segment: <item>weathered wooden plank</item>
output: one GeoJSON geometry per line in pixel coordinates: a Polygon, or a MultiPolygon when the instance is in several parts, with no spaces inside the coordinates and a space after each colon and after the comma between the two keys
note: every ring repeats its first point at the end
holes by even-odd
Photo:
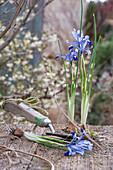
{"type": "MultiPolygon", "coordinates": [[[[113,126],[91,126],[90,129],[92,129],[98,133],[102,140],[100,144],[103,148],[103,150],[100,150],[96,147],[93,148],[94,155],[82,156],[81,156],[77,154],[73,157],[72,156],[66,157],[64,155],[65,151],[49,148],[45,146],[29,141],[23,137],[22,136],[21,141],[17,139],[10,140],[5,138],[6,139],[0,139],[0,145],[7,144],[7,146],[13,148],[22,150],[28,152],[35,153],[47,159],[53,163],[55,167],[55,170],[99,170],[103,169],[105,170],[109,170],[113,168],[113,139],[112,134],[113,130],[113,126]]],[[[32,170],[36,169],[37,170],[44,169],[44,167],[49,169],[48,165],[42,161],[38,159],[27,156],[23,154],[18,154],[30,160],[31,160],[31,165],[28,161],[22,160],[17,165],[9,168],[11,170],[32,169],[32,170]]],[[[30,132],[32,129],[32,124],[26,124],[22,123],[18,126],[22,129],[30,132]]],[[[4,167],[8,166],[8,162],[6,158],[1,156],[0,157],[0,167],[4,167]]],[[[38,127],[35,131],[36,134],[41,134],[47,129],[38,127]]],[[[7,131],[7,128],[0,125],[0,131],[1,129],[0,135],[5,133],[6,135],[7,131]]],[[[60,125],[56,124],[53,126],[57,129],[55,130],[58,131],[63,127],[65,127],[64,125],[60,125]]],[[[14,154],[10,154],[10,158],[13,160],[18,162],[19,158],[16,158],[14,154]]]]}
{"type": "MultiPolygon", "coordinates": [[[[14,152],[9,152],[8,156],[10,157],[11,161],[13,161],[13,164],[10,166],[6,157],[1,154],[0,157],[0,169],[2,170],[1,166],[3,169],[7,168],[13,170],[30,169],[32,167],[34,169],[42,169],[42,167],[48,168],[48,164],[43,161],[35,158],[36,160],[36,162],[34,162],[34,158],[32,156],[28,156],[28,155],[22,153],[18,153],[19,156],[20,154],[20,158],[18,158],[14,152]],[[29,160],[26,160],[27,159],[29,160]]],[[[28,140],[24,137],[23,137],[20,139],[14,138],[16,139],[6,138],[4,139],[0,138],[0,145],[5,145],[10,148],[13,149],[15,149],[30,153],[36,154],[38,146],[38,143],[35,143],[28,140]]],[[[20,127],[22,130],[27,131],[32,131],[33,129],[33,125],[31,124],[25,125],[27,124],[21,124],[20,127]]],[[[3,131],[1,130],[0,135],[4,134],[5,131],[7,131],[7,126],[3,131]]],[[[44,130],[39,128],[38,131],[39,131],[38,133],[43,131],[44,130]]],[[[2,130],[3,126],[3,125],[2,124],[1,128],[2,130]]],[[[10,126],[11,128],[11,125],[10,126]]]]}
{"type": "MultiPolygon", "coordinates": [[[[99,150],[95,145],[93,149],[94,155],[84,156],[78,155],[78,154],[73,157],[72,156],[68,157],[65,157],[64,155],[65,151],[61,151],[52,149],[48,149],[47,147],[43,147],[43,151],[40,152],[40,149],[38,153],[42,155],[43,154],[45,158],[49,158],[55,166],[55,170],[71,170],[69,169],[76,170],[99,170],[103,169],[105,170],[109,170],[113,168],[113,138],[112,134],[113,130],[113,126],[92,126],[91,128],[98,132],[103,140],[103,141],[100,142],[101,147],[102,145],[103,150],[99,150]]],[[[40,145],[39,147],[41,147],[40,145]]]]}

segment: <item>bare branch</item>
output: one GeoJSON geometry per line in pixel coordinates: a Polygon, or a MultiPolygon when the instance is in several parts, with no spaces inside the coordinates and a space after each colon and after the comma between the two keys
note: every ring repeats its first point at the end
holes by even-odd
{"type": "Polygon", "coordinates": [[[35,0],[35,2],[31,7],[29,10],[29,11],[24,20],[25,20],[24,25],[26,25],[26,22],[32,10],[36,4],[37,3],[41,0],[35,0]]]}
{"type": "MultiPolygon", "coordinates": [[[[4,42],[0,47],[0,51],[4,49],[14,38],[19,31],[21,27],[25,25],[25,22],[29,15],[30,15],[29,11],[28,13],[23,20],[20,25],[15,27],[13,31],[13,34],[7,39],[8,40],[4,42]]],[[[4,36],[6,32],[10,29],[13,22],[14,22],[14,18],[15,20],[21,10],[16,10],[18,11],[16,12],[14,17],[13,18],[11,23],[2,34],[0,37],[0,38],[4,36]]],[[[24,3],[21,4],[21,8],[23,7],[25,2],[27,1],[25,0],[21,0],[20,3],[23,1],[24,3]]],[[[18,8],[19,9],[20,9],[20,7],[18,8]]]]}
{"type": "Polygon", "coordinates": [[[14,23],[17,17],[21,11],[22,9],[25,4],[26,0],[21,0],[15,14],[11,22],[8,27],[4,30],[0,36],[0,39],[5,35],[12,26],[13,24],[14,26],[14,23]]]}
{"type": "Polygon", "coordinates": [[[15,4],[18,6],[20,6],[17,0],[14,0],[15,4]]]}
{"type": "Polygon", "coordinates": [[[7,14],[13,12],[11,13],[15,12],[15,6],[14,8],[7,10],[6,8],[0,15],[1,16],[7,14]]]}
{"type": "Polygon", "coordinates": [[[18,28],[15,28],[12,36],[3,43],[0,47],[0,51],[4,49],[14,38],[19,31],[20,29],[20,27],[16,27],[18,28]]]}
{"type": "Polygon", "coordinates": [[[48,0],[36,13],[31,19],[26,22],[26,24],[28,24],[34,20],[45,7],[49,4],[55,0],[48,0]]]}
{"type": "Polygon", "coordinates": [[[10,0],[5,1],[7,2],[0,3],[0,7],[2,7],[6,5],[9,1],[10,0]]]}
{"type": "MultiPolygon", "coordinates": [[[[35,3],[33,5],[29,10],[27,14],[23,20],[20,24],[21,25],[17,26],[14,27],[12,35],[0,46],[0,51],[1,51],[13,40],[16,35],[20,30],[20,28],[32,21],[34,20],[37,15],[38,17],[38,15],[43,9],[44,8],[51,2],[54,0],[50,0],[43,5],[37,12],[35,17],[31,19],[31,21],[30,20],[27,22],[29,16],[36,3],[37,3],[41,0],[35,0],[35,3]]],[[[18,15],[19,15],[20,11],[21,10],[18,10],[13,18],[12,22],[11,23],[2,34],[1,36],[0,34],[0,38],[4,36],[6,32],[10,29],[12,24],[18,15]]],[[[20,2],[24,1],[23,2],[25,3],[26,0],[21,0],[20,2]]],[[[22,4],[21,5],[22,7],[22,4]]]]}

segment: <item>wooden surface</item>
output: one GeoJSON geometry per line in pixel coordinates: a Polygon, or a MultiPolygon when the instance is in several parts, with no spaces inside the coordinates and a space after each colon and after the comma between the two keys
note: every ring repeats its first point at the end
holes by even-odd
{"type": "MultiPolygon", "coordinates": [[[[55,167],[55,170],[103,170],[112,170],[113,168],[113,133],[113,126],[92,126],[91,128],[97,132],[98,132],[100,137],[103,140],[99,143],[103,148],[103,150],[100,150],[94,146],[93,149],[94,155],[84,156],[78,155],[77,153],[74,157],[70,156],[66,157],[64,155],[65,151],[56,149],[49,148],[33,142],[29,141],[24,137],[20,139],[0,138],[0,145],[5,145],[11,148],[19,149],[20,150],[31,153],[34,153],[43,157],[47,159],[53,163],[55,167]]],[[[13,164],[9,165],[8,159],[5,155],[1,154],[0,155],[0,169],[3,170],[7,169],[10,170],[41,170],[48,169],[48,170],[51,168],[45,162],[39,159],[28,156],[27,155],[18,153],[19,156],[22,156],[18,158],[14,152],[9,152],[8,154],[13,164]],[[23,159],[29,159],[31,162],[28,161],[23,159]]],[[[30,132],[32,131],[34,125],[32,124],[27,124],[21,123],[19,126],[22,130],[30,132]]],[[[8,134],[8,130],[5,124],[0,124],[0,135],[7,134],[8,134]]],[[[38,134],[42,134],[45,131],[49,131],[49,129],[37,127],[34,133],[38,134]]],[[[63,127],[65,126],[61,125],[57,125],[55,124],[54,126],[56,130],[57,131],[58,131],[63,127]]],[[[12,127],[12,124],[8,126],[12,127]]]]}

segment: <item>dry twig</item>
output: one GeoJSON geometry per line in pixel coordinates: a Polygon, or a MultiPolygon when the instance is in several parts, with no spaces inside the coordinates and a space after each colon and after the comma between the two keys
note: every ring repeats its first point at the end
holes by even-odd
{"type": "Polygon", "coordinates": [[[14,149],[12,149],[6,146],[2,145],[0,145],[0,150],[3,152],[12,151],[21,153],[31,156],[44,160],[50,167],[51,165],[51,170],[54,170],[54,165],[48,160],[47,159],[40,156],[36,155],[32,153],[25,152],[20,150],[14,149]]]}

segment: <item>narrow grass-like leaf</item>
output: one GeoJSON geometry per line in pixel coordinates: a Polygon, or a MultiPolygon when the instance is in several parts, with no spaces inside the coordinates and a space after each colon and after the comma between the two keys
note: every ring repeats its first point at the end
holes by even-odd
{"type": "Polygon", "coordinates": [[[24,136],[28,139],[32,141],[38,142],[42,142],[46,143],[44,142],[48,143],[61,146],[65,146],[65,144],[63,144],[56,142],[45,139],[40,138],[38,135],[26,132],[24,132],[24,136]]]}
{"type": "Polygon", "coordinates": [[[96,43],[96,26],[95,15],[93,13],[94,25],[94,30],[95,36],[94,47],[94,51],[93,64],[91,75],[91,78],[89,88],[89,95],[90,97],[92,83],[93,75],[95,63],[96,51],[98,45],[100,41],[100,36],[97,44],[96,43]]]}
{"type": "Polygon", "coordinates": [[[93,54],[92,55],[90,64],[89,69],[87,80],[87,87],[88,89],[88,84],[90,72],[92,64],[92,62],[93,64],[95,60],[96,50],[97,46],[96,48],[96,26],[95,15],[93,13],[94,26],[94,33],[95,37],[94,38],[94,47],[93,54]]]}
{"type": "MultiPolygon", "coordinates": [[[[64,67],[65,73],[65,77],[66,85],[67,97],[68,109],[69,107],[69,92],[67,80],[66,67],[64,59],[63,60],[64,67]]],[[[62,52],[59,40],[58,41],[59,49],[62,56],[62,52]]]]}
{"type": "Polygon", "coordinates": [[[71,142],[59,139],[49,137],[39,136],[40,138],[49,140],[54,141],[65,143],[69,143],[71,142]]]}
{"type": "Polygon", "coordinates": [[[64,150],[68,151],[68,149],[56,146],[47,144],[42,142],[38,142],[41,144],[52,148],[64,150]]]}
{"type": "Polygon", "coordinates": [[[86,153],[93,154],[94,155],[96,153],[86,150],[83,151],[86,153]]]}
{"type": "MultiPolygon", "coordinates": [[[[92,71],[91,74],[91,78],[89,88],[89,95],[90,97],[91,89],[92,81],[94,68],[95,64],[93,63],[92,71]]],[[[98,46],[100,42],[100,38],[99,36],[98,42],[94,51],[94,59],[95,57],[95,53],[98,46]]],[[[88,83],[87,82],[87,84],[88,84],[88,83]]]]}

